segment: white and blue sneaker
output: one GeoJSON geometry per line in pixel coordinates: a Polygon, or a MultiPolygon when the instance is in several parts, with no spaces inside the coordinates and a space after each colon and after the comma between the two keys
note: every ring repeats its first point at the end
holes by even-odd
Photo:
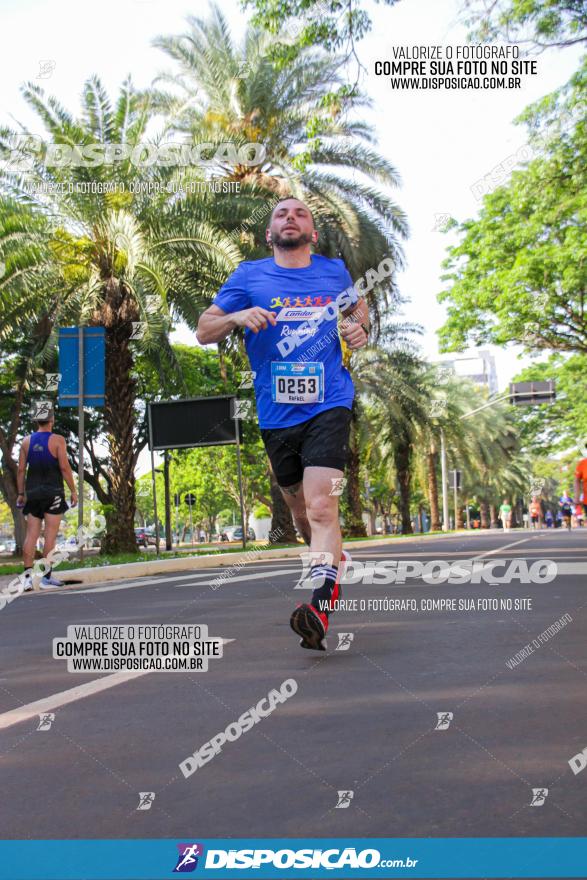
{"type": "Polygon", "coordinates": [[[28,592],[34,590],[32,579],[30,572],[26,572],[20,575],[20,581],[22,585],[23,592],[28,592]]]}
{"type": "Polygon", "coordinates": [[[40,581],[40,589],[50,589],[64,586],[64,583],[57,578],[51,573],[49,576],[45,575],[40,581]]]}

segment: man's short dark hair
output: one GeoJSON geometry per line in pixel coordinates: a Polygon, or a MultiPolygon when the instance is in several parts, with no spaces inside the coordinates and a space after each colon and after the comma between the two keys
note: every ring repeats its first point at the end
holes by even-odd
{"type": "Polygon", "coordinates": [[[41,418],[35,418],[34,421],[38,426],[45,426],[49,424],[51,420],[54,420],[54,409],[46,410],[48,409],[42,409],[43,415],[41,418]]]}
{"type": "Polygon", "coordinates": [[[298,201],[300,204],[304,205],[309,212],[310,213],[313,225],[315,226],[315,222],[313,213],[307,204],[297,197],[292,195],[288,196],[285,196],[279,199],[273,206],[269,220],[270,224],[275,210],[278,208],[279,204],[285,201],[294,200],[298,201]]]}

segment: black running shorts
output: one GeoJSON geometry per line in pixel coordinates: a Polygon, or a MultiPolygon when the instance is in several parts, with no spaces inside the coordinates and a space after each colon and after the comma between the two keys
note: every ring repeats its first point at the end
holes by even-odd
{"type": "Polygon", "coordinates": [[[27,500],[22,510],[23,515],[31,515],[42,520],[45,514],[56,515],[65,513],[70,508],[63,495],[57,494],[39,499],[27,500]]]}
{"type": "Polygon", "coordinates": [[[351,410],[346,407],[335,407],[324,411],[308,420],[294,426],[277,429],[261,429],[261,435],[275,475],[278,483],[282,487],[292,486],[302,481],[304,468],[308,466],[318,466],[334,468],[344,471],[347,459],[351,416],[351,410]]]}

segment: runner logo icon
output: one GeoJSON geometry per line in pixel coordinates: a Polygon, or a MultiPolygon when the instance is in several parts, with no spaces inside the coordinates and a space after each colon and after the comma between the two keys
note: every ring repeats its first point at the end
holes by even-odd
{"type": "Polygon", "coordinates": [[[436,725],[435,730],[447,730],[454,716],[452,712],[437,712],[437,718],[438,720],[436,725]]]}
{"type": "Polygon", "coordinates": [[[542,806],[544,803],[549,791],[547,788],[532,788],[533,795],[532,800],[529,806],[542,806]]]}
{"type": "Polygon", "coordinates": [[[338,790],[338,801],[335,807],[336,808],[344,809],[349,807],[354,796],[354,790],[338,790]]]}
{"type": "Polygon", "coordinates": [[[203,855],[204,848],[202,844],[198,843],[183,843],[177,845],[179,853],[177,863],[173,871],[175,873],[182,873],[193,872],[197,867],[199,858],[203,855]]]}

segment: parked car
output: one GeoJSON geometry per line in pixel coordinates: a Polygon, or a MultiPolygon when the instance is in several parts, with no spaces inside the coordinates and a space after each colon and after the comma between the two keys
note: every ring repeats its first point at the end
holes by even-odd
{"type": "Polygon", "coordinates": [[[4,552],[8,553],[12,553],[14,552],[16,548],[16,544],[15,540],[9,540],[5,542],[5,550],[4,552]]]}
{"type": "Polygon", "coordinates": [[[138,546],[141,547],[141,546],[146,548],[148,545],[148,539],[147,530],[144,528],[135,528],[135,538],[138,546]]]}
{"type": "MultiPolygon", "coordinates": [[[[242,526],[229,526],[223,532],[221,538],[222,541],[239,542],[243,540],[243,530],[242,526]]],[[[252,541],[256,540],[256,535],[253,529],[250,526],[247,531],[247,540],[252,541]]]]}
{"type": "MultiPolygon", "coordinates": [[[[154,527],[148,527],[144,530],[145,532],[148,545],[156,546],[156,535],[154,527]]],[[[165,533],[164,529],[160,529],[159,534],[159,539],[160,543],[165,541],[165,533]]]]}

